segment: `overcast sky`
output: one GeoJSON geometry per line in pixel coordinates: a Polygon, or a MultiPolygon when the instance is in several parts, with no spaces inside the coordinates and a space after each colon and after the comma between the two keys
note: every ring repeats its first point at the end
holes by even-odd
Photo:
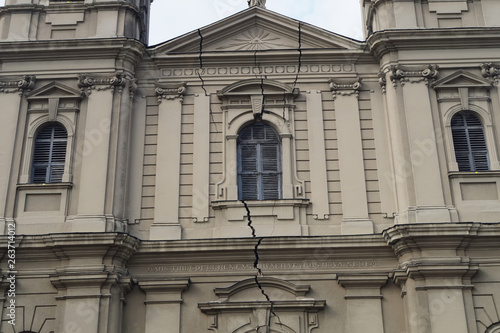
{"type": "MultiPolygon", "coordinates": [[[[247,0],[154,0],[151,11],[150,45],[154,45],[197,29],[248,8],[247,0]]],[[[355,39],[362,40],[363,36],[359,0],[267,0],[266,8],[273,11],[355,39]]],[[[0,6],[4,4],[5,0],[0,0],[0,6]]]]}
{"type": "MultiPolygon", "coordinates": [[[[155,0],[151,8],[150,45],[154,45],[181,35],[209,24],[248,8],[247,0],[155,0]]],[[[359,0],[267,0],[266,7],[270,10],[317,26],[340,34],[360,40],[364,39],[362,31],[360,4],[359,0]]]]}

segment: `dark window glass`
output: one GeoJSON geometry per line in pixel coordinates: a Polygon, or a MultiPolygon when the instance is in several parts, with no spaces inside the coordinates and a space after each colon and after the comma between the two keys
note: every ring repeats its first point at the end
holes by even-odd
{"type": "Polygon", "coordinates": [[[238,145],[238,174],[239,196],[239,200],[275,200],[281,198],[281,147],[278,133],[271,126],[258,122],[244,128],[239,134],[238,145]]]}

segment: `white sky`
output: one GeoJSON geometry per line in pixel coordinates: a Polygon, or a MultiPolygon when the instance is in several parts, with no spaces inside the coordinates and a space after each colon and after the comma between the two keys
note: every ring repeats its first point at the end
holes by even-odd
{"type": "MultiPolygon", "coordinates": [[[[150,35],[150,45],[154,45],[197,29],[248,8],[247,0],[154,0],[151,10],[150,35]]],[[[267,0],[266,8],[276,12],[317,26],[348,37],[363,40],[360,6],[359,0],[267,0]]],[[[0,0],[0,7],[4,4],[5,0],[0,0]]]]}
{"type": "MultiPolygon", "coordinates": [[[[150,37],[150,45],[154,45],[199,28],[224,18],[247,8],[247,0],[155,0],[152,5],[151,12],[150,37]]],[[[267,0],[266,8],[281,14],[303,21],[348,37],[363,40],[360,6],[360,0],[267,0]]]]}

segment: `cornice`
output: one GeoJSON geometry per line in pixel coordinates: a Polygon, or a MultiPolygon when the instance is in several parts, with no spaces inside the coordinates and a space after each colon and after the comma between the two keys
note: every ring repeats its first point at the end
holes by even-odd
{"type": "Polygon", "coordinates": [[[500,44],[500,27],[489,27],[487,28],[452,28],[446,29],[442,28],[426,29],[398,29],[378,31],[371,34],[366,41],[373,55],[379,59],[387,53],[396,51],[405,50],[445,49],[486,48],[498,48],[500,44]]]}
{"type": "Polygon", "coordinates": [[[23,41],[0,41],[0,56],[3,62],[14,61],[31,61],[58,60],[95,59],[125,57],[125,52],[134,59],[141,59],[146,49],[144,44],[137,40],[123,37],[123,38],[82,39],[66,40],[23,41]]]}

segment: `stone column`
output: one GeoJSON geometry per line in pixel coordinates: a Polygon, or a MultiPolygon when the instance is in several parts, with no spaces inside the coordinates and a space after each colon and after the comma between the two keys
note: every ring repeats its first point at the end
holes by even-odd
{"type": "Polygon", "coordinates": [[[181,143],[181,119],[183,98],[186,88],[184,83],[173,85],[168,85],[158,84],[156,91],[158,96],[159,104],[158,127],[158,136],[157,140],[158,144],[156,169],[154,221],[150,230],[150,240],[181,239],[181,226],[179,222],[180,167],[181,143]]]}
{"type": "Polygon", "coordinates": [[[452,218],[450,211],[445,205],[443,187],[442,170],[440,166],[431,104],[430,100],[428,82],[438,76],[437,66],[429,66],[425,68],[405,68],[393,66],[390,70],[389,77],[395,87],[399,84],[404,102],[405,127],[408,141],[408,149],[405,153],[405,161],[399,161],[395,163],[405,163],[411,174],[412,180],[410,198],[410,207],[401,207],[403,219],[397,223],[428,222],[450,222],[452,218]]]}
{"type": "Polygon", "coordinates": [[[2,105],[2,120],[0,123],[0,128],[3,138],[0,142],[0,233],[4,231],[6,219],[6,207],[9,187],[11,183],[16,184],[17,180],[11,181],[11,176],[15,143],[19,121],[19,117],[21,106],[23,93],[32,89],[35,83],[35,76],[26,76],[22,77],[0,77],[0,105],[2,105]]]}
{"type": "Polygon", "coordinates": [[[326,156],[323,112],[321,91],[308,91],[306,97],[308,119],[307,123],[308,127],[309,153],[311,181],[311,193],[312,211],[314,218],[320,220],[329,219],[330,212],[329,211],[328,185],[326,161],[326,156]]]}
{"type": "Polygon", "coordinates": [[[122,89],[127,81],[118,73],[114,75],[79,75],[79,86],[88,98],[86,114],[84,125],[83,149],[80,157],[81,167],[80,176],[77,189],[78,193],[78,204],[73,231],[114,231],[114,224],[107,226],[107,219],[105,205],[109,199],[108,174],[110,166],[110,140],[115,90],[122,89]]]}
{"type": "Polygon", "coordinates": [[[362,139],[360,123],[358,96],[361,85],[360,79],[343,79],[330,80],[330,87],[332,91],[335,103],[336,129],[337,133],[338,155],[340,171],[340,178],[342,197],[342,208],[343,212],[342,229],[342,234],[368,234],[373,233],[373,224],[369,217],[366,189],[366,180],[364,166],[362,139]]]}
{"type": "Polygon", "coordinates": [[[139,281],[139,286],[146,294],[146,320],[145,333],[177,333],[181,332],[181,314],[182,294],[188,287],[190,282],[188,278],[185,279],[169,279],[155,280],[139,281]]]}
{"type": "Polygon", "coordinates": [[[345,297],[347,304],[347,323],[346,332],[353,333],[362,333],[366,332],[379,333],[384,333],[384,329],[382,307],[382,296],[379,290],[386,284],[388,277],[385,275],[346,275],[338,277],[338,283],[346,290],[345,297]]]}

